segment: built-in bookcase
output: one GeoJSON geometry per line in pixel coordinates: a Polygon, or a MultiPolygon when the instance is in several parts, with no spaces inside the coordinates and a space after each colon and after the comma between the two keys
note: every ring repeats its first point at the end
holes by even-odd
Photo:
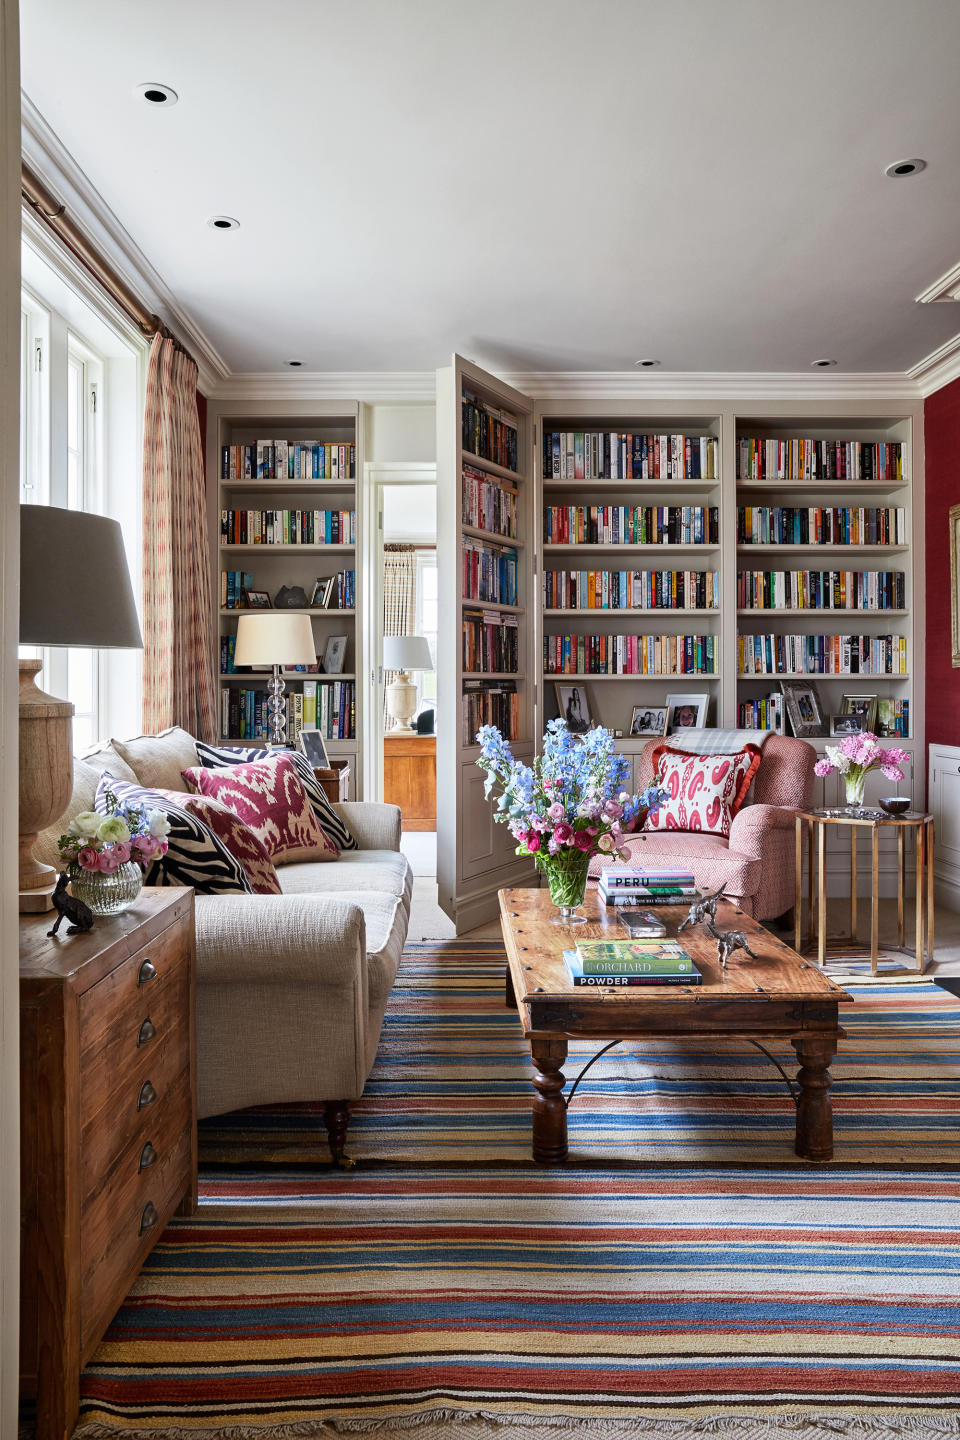
{"type": "Polygon", "coordinates": [[[301,696],[316,684],[317,726],[324,734],[328,755],[351,763],[351,794],[361,793],[360,729],[362,628],[357,621],[362,599],[357,520],[360,464],[356,406],[331,410],[311,406],[308,414],[278,414],[226,405],[221,409],[212,406],[208,421],[208,490],[215,500],[210,515],[213,588],[218,638],[218,680],[222,744],[257,744],[255,715],[264,715],[268,671],[235,671],[229,653],[239,617],[247,606],[246,589],[268,594],[273,605],[282,587],[301,587],[308,603],[299,610],[310,615],[319,665],[331,637],[344,636],[347,643],[341,671],[336,674],[285,672],[288,696],[301,696]]]}

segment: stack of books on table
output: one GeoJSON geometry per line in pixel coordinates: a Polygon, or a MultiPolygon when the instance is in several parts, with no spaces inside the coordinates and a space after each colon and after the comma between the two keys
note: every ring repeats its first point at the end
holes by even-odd
{"type": "Polygon", "coordinates": [[[699,894],[692,872],[676,868],[638,867],[621,865],[601,869],[597,891],[607,906],[637,906],[690,904],[699,894]]]}
{"type": "Polygon", "coordinates": [[[690,957],[675,939],[641,939],[626,941],[582,941],[575,950],[564,951],[564,960],[573,986],[698,985],[703,979],[690,957]]]}

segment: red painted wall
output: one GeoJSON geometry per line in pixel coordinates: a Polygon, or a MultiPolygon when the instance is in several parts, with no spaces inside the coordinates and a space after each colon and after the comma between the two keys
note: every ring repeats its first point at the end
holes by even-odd
{"type": "Polygon", "coordinates": [[[948,513],[951,506],[960,503],[960,378],[928,397],[924,405],[926,529],[926,682],[925,713],[927,742],[960,745],[960,669],[952,666],[950,575],[948,513]]]}

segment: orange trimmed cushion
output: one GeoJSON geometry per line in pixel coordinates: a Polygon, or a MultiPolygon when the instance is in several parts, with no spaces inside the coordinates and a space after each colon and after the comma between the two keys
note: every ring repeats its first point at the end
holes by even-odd
{"type": "Polygon", "coordinates": [[[744,802],[762,757],[761,748],[749,744],[740,751],[730,754],[705,755],[687,752],[664,745],[656,747],[651,756],[656,783],[667,790],[668,795],[654,815],[648,816],[643,825],[645,831],[695,831],[729,837],[731,822],[744,802]]]}

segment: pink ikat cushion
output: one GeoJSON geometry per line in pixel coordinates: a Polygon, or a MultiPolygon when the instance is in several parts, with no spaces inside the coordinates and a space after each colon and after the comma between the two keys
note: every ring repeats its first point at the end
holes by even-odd
{"type": "Polygon", "coordinates": [[[668,797],[654,815],[648,816],[643,825],[644,831],[678,831],[710,833],[728,838],[732,819],[741,807],[761,759],[760,748],[749,744],[734,754],[702,755],[673,750],[665,746],[654,751],[653,764],[657,783],[668,790],[668,797]]]}
{"type": "Polygon", "coordinates": [[[282,891],[273,862],[256,834],[231,810],[212,797],[175,791],[160,791],[164,796],[179,806],[213,833],[223,844],[229,853],[243,868],[254,894],[280,894],[282,891]]]}
{"type": "Polygon", "coordinates": [[[274,864],[302,861],[337,860],[340,851],[321,829],[295,766],[287,755],[272,755],[269,761],[253,761],[216,769],[193,767],[183,770],[183,778],[192,791],[214,798],[236,815],[253,831],[274,864]]]}

